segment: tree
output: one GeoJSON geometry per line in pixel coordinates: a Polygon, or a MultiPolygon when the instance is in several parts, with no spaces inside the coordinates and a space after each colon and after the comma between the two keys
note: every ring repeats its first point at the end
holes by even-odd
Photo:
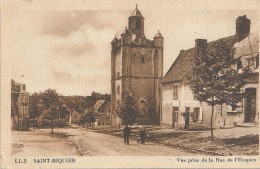
{"type": "Polygon", "coordinates": [[[138,115],[138,108],[137,103],[133,95],[129,93],[125,93],[123,99],[123,101],[121,105],[117,105],[116,111],[118,116],[121,118],[126,125],[130,125],[136,122],[136,119],[138,115]]]}
{"type": "MultiPolygon", "coordinates": [[[[34,93],[30,96],[30,100],[29,104],[30,106],[29,105],[30,118],[36,120],[39,116],[40,117],[43,112],[45,107],[43,102],[41,98],[40,98],[38,93],[34,92],[36,93],[34,93]]],[[[34,128],[35,126],[35,121],[34,122],[34,128]]]]}
{"type": "Polygon", "coordinates": [[[197,53],[195,56],[191,76],[188,76],[188,82],[191,89],[194,95],[194,99],[195,99],[201,102],[205,102],[211,106],[212,108],[210,125],[211,129],[211,140],[213,141],[214,138],[213,133],[213,129],[212,122],[213,124],[214,106],[216,105],[225,103],[234,107],[237,107],[239,102],[241,102],[242,97],[244,97],[245,93],[241,92],[241,88],[246,84],[245,78],[249,75],[250,71],[248,67],[243,68],[239,71],[231,67],[236,64],[236,60],[234,57],[234,49],[223,41],[220,40],[212,44],[207,47],[203,48],[197,48],[197,53]]]}
{"type": "Polygon", "coordinates": [[[93,124],[95,123],[96,119],[96,117],[94,111],[90,110],[91,111],[87,113],[86,116],[86,121],[89,125],[90,123],[93,129],[93,124]]]}
{"type": "Polygon", "coordinates": [[[58,116],[60,112],[62,105],[63,105],[61,100],[58,98],[59,94],[53,89],[48,89],[41,93],[39,95],[43,102],[45,107],[46,113],[47,111],[47,116],[51,121],[51,133],[53,133],[54,123],[54,118],[55,120],[58,116]]]}
{"type": "Polygon", "coordinates": [[[70,111],[68,107],[64,104],[63,104],[60,111],[60,115],[62,120],[62,126],[64,126],[64,120],[69,114],[70,116],[70,111]]]}

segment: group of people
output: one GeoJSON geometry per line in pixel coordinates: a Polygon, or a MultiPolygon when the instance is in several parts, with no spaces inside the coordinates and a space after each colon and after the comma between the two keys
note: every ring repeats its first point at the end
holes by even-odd
{"type": "MultiPolygon", "coordinates": [[[[148,134],[146,127],[142,124],[140,128],[138,130],[138,135],[140,138],[140,142],[141,144],[145,144],[145,140],[148,134]]],[[[126,125],[123,130],[124,139],[124,143],[128,145],[129,145],[129,138],[131,131],[130,127],[127,125],[126,125]]]]}

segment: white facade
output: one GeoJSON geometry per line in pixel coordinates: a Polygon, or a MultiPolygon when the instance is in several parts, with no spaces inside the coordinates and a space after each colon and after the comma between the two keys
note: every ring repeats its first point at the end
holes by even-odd
{"type": "Polygon", "coordinates": [[[187,118],[186,113],[187,111],[189,114],[189,123],[192,123],[201,124],[203,119],[202,108],[203,108],[201,103],[193,99],[193,95],[188,85],[185,85],[181,82],[177,83],[173,83],[163,84],[162,87],[162,113],[161,124],[164,126],[180,128],[183,128],[185,125],[185,119],[187,118]],[[177,90],[176,89],[177,86],[177,90]],[[177,95],[176,94],[177,91],[177,95]]]}

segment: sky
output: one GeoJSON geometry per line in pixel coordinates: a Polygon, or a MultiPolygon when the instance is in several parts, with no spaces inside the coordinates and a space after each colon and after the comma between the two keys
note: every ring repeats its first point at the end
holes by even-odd
{"type": "MultiPolygon", "coordinates": [[[[9,47],[12,49],[9,57],[12,62],[11,67],[10,77],[15,80],[27,84],[27,89],[30,93],[43,91],[49,88],[56,89],[59,94],[66,95],[90,95],[92,91],[104,93],[110,93],[111,67],[111,48],[110,43],[116,34],[118,38],[128,24],[128,19],[135,7],[136,1],[132,1],[127,6],[114,8],[105,7],[90,9],[89,7],[71,8],[66,8],[66,10],[54,9],[49,10],[41,7],[29,8],[36,4],[30,3],[24,3],[29,7],[25,9],[17,7],[12,10],[8,10],[8,15],[6,22],[9,26],[9,32],[7,36],[9,47]]],[[[152,5],[148,5],[143,1],[137,5],[145,19],[145,34],[147,39],[152,39],[159,29],[164,38],[164,75],[178,55],[180,50],[185,50],[194,47],[194,42],[196,38],[204,38],[210,41],[235,34],[235,21],[238,16],[246,15],[251,21],[251,32],[256,32],[259,24],[258,14],[256,10],[240,9],[225,10],[221,9],[195,9],[175,6],[175,1],[169,5],[164,4],[162,8],[152,5]]]]}

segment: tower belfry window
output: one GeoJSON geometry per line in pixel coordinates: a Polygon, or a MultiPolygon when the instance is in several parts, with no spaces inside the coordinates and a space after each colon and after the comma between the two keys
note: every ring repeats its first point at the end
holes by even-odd
{"type": "Polygon", "coordinates": [[[139,29],[140,29],[142,24],[141,19],[137,18],[139,19],[136,19],[136,28],[139,29]]]}
{"type": "Polygon", "coordinates": [[[117,89],[117,93],[120,94],[120,86],[118,84],[117,89]]]}
{"type": "Polygon", "coordinates": [[[141,58],[141,62],[142,64],[145,63],[145,59],[143,55],[141,58]]]}

